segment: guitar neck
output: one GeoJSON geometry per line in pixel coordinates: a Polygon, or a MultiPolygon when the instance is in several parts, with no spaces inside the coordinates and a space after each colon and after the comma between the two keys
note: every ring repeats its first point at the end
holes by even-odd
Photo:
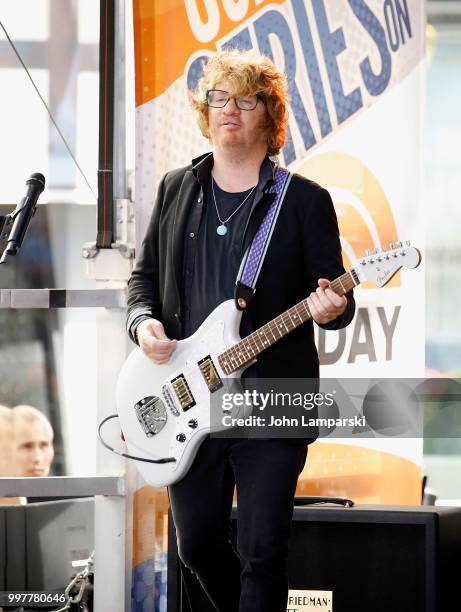
{"type": "MultiPolygon", "coordinates": [[[[295,329],[312,318],[307,302],[307,297],[247,336],[239,342],[222,353],[218,357],[219,364],[225,373],[229,375],[243,368],[251,362],[266,349],[295,329]]],[[[330,288],[337,294],[342,296],[360,283],[357,272],[353,269],[330,283],[330,288]]]]}

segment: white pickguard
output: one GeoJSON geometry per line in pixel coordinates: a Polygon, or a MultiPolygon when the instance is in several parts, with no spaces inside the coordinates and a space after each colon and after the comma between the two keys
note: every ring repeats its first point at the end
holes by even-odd
{"type": "MultiPolygon", "coordinates": [[[[242,314],[236,309],[234,300],[228,300],[217,307],[194,334],[185,340],[179,341],[167,364],[155,365],[138,347],[132,352],[123,366],[118,379],[116,393],[116,406],[129,454],[154,459],[173,456],[177,461],[173,463],[156,464],[137,461],[136,465],[146,482],[155,486],[165,486],[180,480],[187,472],[203,439],[210,431],[210,391],[198,366],[200,360],[209,354],[219,375],[222,379],[239,378],[242,372],[235,373],[229,376],[224,373],[218,364],[218,356],[228,348],[240,341],[239,328],[242,314]],[[182,373],[195,400],[196,405],[183,412],[178,401],[174,403],[179,412],[178,417],[166,405],[166,421],[162,430],[148,438],[139,421],[134,406],[144,398],[154,396],[163,398],[162,387],[182,373]],[[195,429],[189,425],[189,421],[197,421],[195,429]],[[186,440],[180,442],[184,435],[186,440]]],[[[243,416],[230,412],[231,416],[243,416]]]]}

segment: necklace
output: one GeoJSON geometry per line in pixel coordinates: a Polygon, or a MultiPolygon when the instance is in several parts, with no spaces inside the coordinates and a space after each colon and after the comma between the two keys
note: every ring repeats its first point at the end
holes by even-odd
{"type": "Polygon", "coordinates": [[[221,218],[218,209],[217,204],[214,187],[214,179],[212,176],[212,191],[214,203],[218,219],[220,223],[216,230],[217,234],[221,236],[225,236],[228,232],[228,228],[226,227],[226,223],[236,214],[245,203],[255,190],[256,185],[253,187],[244,199],[228,218],[224,220],[221,218]]]}

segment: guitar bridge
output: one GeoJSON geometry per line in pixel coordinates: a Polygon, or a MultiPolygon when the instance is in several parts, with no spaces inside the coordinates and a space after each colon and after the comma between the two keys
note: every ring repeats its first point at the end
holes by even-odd
{"type": "Polygon", "coordinates": [[[183,410],[185,411],[191,408],[196,405],[195,400],[191,392],[188,384],[184,376],[181,374],[171,381],[171,385],[174,390],[177,397],[183,410]]]}
{"type": "Polygon", "coordinates": [[[223,386],[222,380],[221,379],[210,356],[207,356],[199,361],[198,364],[200,370],[211,393],[215,392],[217,390],[223,386]]]}
{"type": "Polygon", "coordinates": [[[162,391],[164,399],[168,407],[174,416],[180,416],[180,413],[174,403],[173,397],[170,390],[167,385],[162,386],[162,391]]]}
{"type": "Polygon", "coordinates": [[[161,398],[154,396],[149,396],[140,400],[134,407],[138,420],[141,425],[143,430],[147,437],[151,437],[159,433],[165,425],[167,420],[167,414],[165,406],[161,398]]]}

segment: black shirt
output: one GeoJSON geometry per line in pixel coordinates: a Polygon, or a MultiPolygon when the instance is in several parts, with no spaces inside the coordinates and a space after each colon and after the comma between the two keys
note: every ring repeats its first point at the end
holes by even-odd
{"type": "Polygon", "coordinates": [[[225,192],[214,181],[215,204],[212,191],[211,176],[203,187],[203,198],[199,198],[192,209],[186,228],[184,259],[184,336],[187,337],[193,334],[212,311],[224,301],[234,297],[235,282],[243,255],[242,251],[244,232],[252,206],[255,190],[251,189],[243,192],[225,192]],[[227,234],[218,236],[217,229],[220,224],[216,208],[219,212],[219,217],[224,221],[234,214],[226,223],[227,234]]]}

